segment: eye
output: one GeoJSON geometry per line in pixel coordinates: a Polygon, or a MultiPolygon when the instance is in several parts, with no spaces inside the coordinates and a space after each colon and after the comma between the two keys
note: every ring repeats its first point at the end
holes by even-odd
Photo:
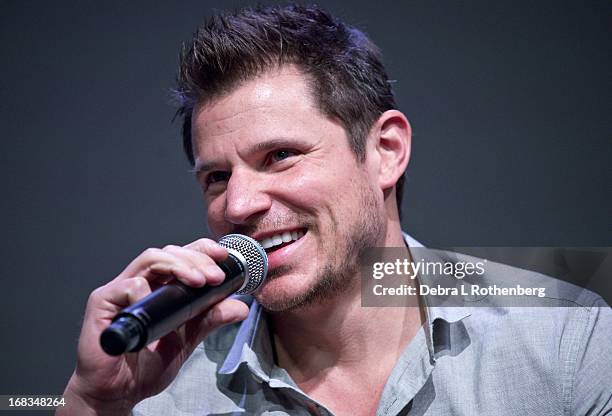
{"type": "Polygon", "coordinates": [[[206,176],[206,185],[208,186],[217,183],[221,182],[225,182],[229,179],[230,175],[230,173],[229,172],[219,171],[213,171],[206,176]]]}
{"type": "Polygon", "coordinates": [[[288,158],[296,155],[297,153],[291,150],[286,149],[283,149],[272,152],[270,156],[271,161],[276,162],[278,162],[288,158]]]}

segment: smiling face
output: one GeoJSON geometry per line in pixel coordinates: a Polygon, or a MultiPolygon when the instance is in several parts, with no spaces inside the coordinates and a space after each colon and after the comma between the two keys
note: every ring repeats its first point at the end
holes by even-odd
{"type": "Polygon", "coordinates": [[[257,293],[256,298],[267,309],[277,311],[297,308],[330,298],[350,285],[356,285],[357,260],[362,249],[380,244],[386,232],[385,211],[382,190],[378,189],[376,171],[368,161],[358,162],[341,124],[327,117],[316,108],[305,77],[294,67],[285,67],[265,73],[241,85],[226,95],[193,110],[192,132],[197,178],[202,187],[208,211],[209,228],[216,237],[235,232],[251,236],[267,247],[270,271],[266,282],[257,293]]]}

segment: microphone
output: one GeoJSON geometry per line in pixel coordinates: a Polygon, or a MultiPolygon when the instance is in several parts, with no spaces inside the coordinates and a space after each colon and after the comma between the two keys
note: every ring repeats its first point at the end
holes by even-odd
{"type": "Polygon", "coordinates": [[[227,249],[229,254],[226,260],[216,263],[225,272],[225,279],[220,285],[197,288],[190,287],[178,281],[162,286],[144,298],[119,312],[113,319],[111,324],[101,333],[100,342],[103,351],[112,356],[117,356],[127,352],[135,352],[152,342],[171,332],[191,318],[207,310],[232,294],[251,294],[264,282],[267,273],[268,265],[267,256],[262,246],[252,238],[239,234],[230,234],[221,238],[218,243],[227,249]]]}

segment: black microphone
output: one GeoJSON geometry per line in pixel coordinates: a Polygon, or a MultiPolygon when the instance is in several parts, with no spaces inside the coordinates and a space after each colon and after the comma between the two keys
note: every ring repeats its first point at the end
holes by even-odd
{"type": "Polygon", "coordinates": [[[113,319],[111,325],[101,333],[100,342],[102,349],[111,356],[117,356],[127,352],[135,352],[174,330],[191,318],[207,310],[232,294],[251,294],[264,282],[267,273],[268,265],[267,256],[262,246],[252,238],[239,234],[230,234],[221,238],[218,243],[226,248],[229,254],[227,259],[216,264],[225,272],[225,279],[220,285],[193,288],[176,281],[161,287],[139,301],[119,312],[113,319]]]}

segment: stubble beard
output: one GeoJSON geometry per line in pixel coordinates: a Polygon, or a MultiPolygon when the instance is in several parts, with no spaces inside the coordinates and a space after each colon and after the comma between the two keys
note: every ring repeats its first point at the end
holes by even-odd
{"type": "MultiPolygon", "coordinates": [[[[320,258],[328,258],[327,262],[319,267],[316,273],[315,283],[305,291],[294,296],[277,299],[262,299],[256,297],[261,306],[269,312],[284,312],[304,309],[327,302],[348,291],[354,291],[359,282],[359,260],[367,249],[375,246],[380,242],[386,231],[384,217],[380,212],[373,190],[367,188],[360,190],[361,199],[354,222],[350,224],[344,236],[344,244],[337,246],[333,244],[325,246],[321,248],[320,258]]],[[[289,266],[280,266],[269,273],[268,279],[273,280],[291,271],[289,266]]],[[[332,234],[336,235],[338,224],[334,224],[332,234]]]]}

